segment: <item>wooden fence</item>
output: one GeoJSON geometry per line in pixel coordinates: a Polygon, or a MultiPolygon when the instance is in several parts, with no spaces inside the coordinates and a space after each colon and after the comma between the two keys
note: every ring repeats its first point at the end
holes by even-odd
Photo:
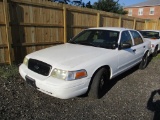
{"type": "Polygon", "coordinates": [[[84,29],[92,27],[123,27],[141,30],[141,29],[145,29],[145,20],[116,14],[90,9],[61,4],[45,1],[47,0],[0,0],[0,63],[7,63],[11,64],[14,61],[18,63],[22,61],[25,55],[37,50],[51,46],[57,44],[65,43],[68,40],[84,29]]]}
{"type": "Polygon", "coordinates": [[[157,20],[146,20],[145,27],[145,29],[150,30],[160,30],[160,20],[159,19],[157,20]]]}

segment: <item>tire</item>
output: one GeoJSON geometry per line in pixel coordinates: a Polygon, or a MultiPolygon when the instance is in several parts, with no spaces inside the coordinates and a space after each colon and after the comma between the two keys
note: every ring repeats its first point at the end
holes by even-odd
{"type": "Polygon", "coordinates": [[[146,55],[143,56],[141,63],[140,61],[139,69],[143,70],[144,69],[145,69],[148,63],[148,52],[144,54],[146,55]]]}
{"type": "Polygon", "coordinates": [[[154,51],[152,55],[154,57],[156,57],[158,53],[158,46],[156,46],[154,51]]]}
{"type": "Polygon", "coordinates": [[[92,81],[88,95],[89,97],[94,99],[98,99],[102,97],[104,93],[104,90],[108,81],[109,81],[109,72],[106,68],[102,68],[99,70],[98,71],[93,78],[92,81]]]}

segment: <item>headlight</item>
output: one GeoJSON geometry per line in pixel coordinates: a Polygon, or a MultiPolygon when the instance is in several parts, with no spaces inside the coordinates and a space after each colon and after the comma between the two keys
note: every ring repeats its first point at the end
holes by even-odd
{"type": "Polygon", "coordinates": [[[151,47],[154,47],[154,44],[151,44],[151,47]]]}
{"type": "Polygon", "coordinates": [[[67,71],[58,69],[55,69],[53,70],[51,75],[56,78],[65,80],[67,76],[67,71]]]}
{"type": "Polygon", "coordinates": [[[24,63],[27,67],[28,65],[28,59],[25,57],[23,61],[23,65],[24,63]]]}
{"type": "Polygon", "coordinates": [[[67,71],[58,69],[54,69],[52,72],[51,76],[59,79],[70,81],[70,80],[74,80],[86,77],[87,75],[87,74],[86,70],[82,70],[72,71],[67,71]]]}

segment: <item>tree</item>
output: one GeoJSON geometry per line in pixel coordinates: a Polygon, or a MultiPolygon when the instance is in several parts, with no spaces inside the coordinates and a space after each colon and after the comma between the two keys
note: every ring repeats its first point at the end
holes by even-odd
{"type": "Polygon", "coordinates": [[[72,3],[72,5],[77,6],[83,6],[82,0],[73,0],[72,3]]]}
{"type": "Polygon", "coordinates": [[[98,10],[102,10],[103,11],[116,13],[121,14],[127,14],[127,11],[124,11],[122,6],[118,3],[120,1],[118,0],[117,1],[111,0],[98,0],[98,2],[96,2],[93,4],[93,8],[98,10]]]}
{"type": "Polygon", "coordinates": [[[88,8],[92,8],[92,6],[90,2],[90,0],[87,4],[86,2],[86,7],[88,8]]]}
{"type": "Polygon", "coordinates": [[[68,4],[70,3],[70,0],[48,0],[50,1],[59,3],[68,4]]]}
{"type": "Polygon", "coordinates": [[[81,1],[83,0],[48,0],[48,1],[60,3],[72,5],[77,6],[85,7],[85,3],[83,2],[81,1]]]}
{"type": "Polygon", "coordinates": [[[82,2],[82,7],[86,7],[84,2],[82,2]]]}

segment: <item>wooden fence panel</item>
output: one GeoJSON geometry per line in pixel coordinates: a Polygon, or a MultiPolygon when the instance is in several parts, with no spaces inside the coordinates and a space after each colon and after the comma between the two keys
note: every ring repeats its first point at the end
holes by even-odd
{"type": "Polygon", "coordinates": [[[6,18],[5,20],[6,15],[5,17],[5,10],[4,12],[5,9],[3,1],[0,1],[0,64],[3,63],[11,63],[9,62],[9,58],[10,52],[9,54],[7,43],[8,45],[7,40],[6,25],[6,20],[5,22],[6,18]]]}
{"type": "Polygon", "coordinates": [[[96,12],[95,14],[84,13],[86,12],[82,10],[73,11],[75,10],[68,10],[67,13],[67,29],[68,27],[67,31],[68,29],[67,34],[67,40],[68,40],[73,37],[77,34],[83,30],[87,28],[94,27],[96,27],[97,21],[97,16],[96,12]]]}
{"type": "Polygon", "coordinates": [[[52,6],[47,7],[50,4],[45,5],[44,3],[50,3],[52,2],[47,2],[43,1],[43,2],[38,1],[34,1],[33,5],[31,1],[19,1],[13,0],[10,4],[11,19],[11,23],[12,27],[11,28],[12,34],[15,34],[12,37],[14,49],[14,55],[16,59],[15,58],[16,61],[21,62],[25,55],[40,49],[49,46],[44,43],[49,43],[50,41],[50,44],[59,43],[63,43],[64,36],[63,33],[64,32],[63,27],[64,22],[63,19],[63,9],[52,6]]]}
{"type": "Polygon", "coordinates": [[[145,29],[148,30],[160,30],[160,20],[146,20],[145,23],[145,29]]]}
{"type": "Polygon", "coordinates": [[[5,63],[5,59],[4,54],[5,54],[5,50],[4,43],[5,45],[4,40],[5,40],[4,35],[4,30],[5,32],[4,27],[5,24],[4,19],[4,15],[3,6],[3,2],[0,2],[0,63],[5,63]]]}
{"type": "Polygon", "coordinates": [[[103,27],[118,27],[119,25],[118,20],[119,22],[119,18],[108,17],[107,15],[107,17],[102,15],[101,17],[101,21],[100,26],[103,27]]]}
{"type": "Polygon", "coordinates": [[[8,58],[8,53],[9,55],[7,47],[6,35],[5,30],[5,26],[0,26],[0,63],[5,63],[9,61],[8,58]]]}
{"type": "Polygon", "coordinates": [[[134,29],[139,30],[144,30],[145,26],[145,22],[143,21],[137,21],[136,24],[136,28],[134,29]]]}
{"type": "Polygon", "coordinates": [[[5,22],[4,17],[3,2],[0,1],[0,23],[4,23],[5,22]]]}
{"type": "Polygon", "coordinates": [[[160,20],[157,20],[157,28],[155,29],[160,30],[160,20]]]}
{"type": "Polygon", "coordinates": [[[134,22],[135,21],[131,20],[122,19],[122,27],[127,28],[133,29],[134,22]]]}

